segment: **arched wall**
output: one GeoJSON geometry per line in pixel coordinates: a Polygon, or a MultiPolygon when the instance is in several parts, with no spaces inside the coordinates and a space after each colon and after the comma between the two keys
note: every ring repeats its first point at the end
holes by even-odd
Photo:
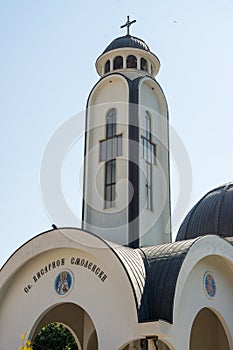
{"type": "Polygon", "coordinates": [[[233,262],[233,253],[232,246],[225,240],[215,236],[210,236],[202,237],[194,242],[187,255],[180,271],[176,287],[176,291],[174,303],[174,331],[176,335],[175,347],[181,349],[188,349],[191,330],[194,320],[199,311],[205,307],[214,311],[223,325],[225,331],[231,348],[233,344],[232,340],[233,336],[233,316],[232,312],[233,288],[233,280],[232,276],[233,262]],[[206,272],[210,272],[213,277],[216,284],[216,293],[214,297],[210,297],[207,293],[205,288],[204,277],[206,272]]]}
{"type": "MultiPolygon", "coordinates": [[[[183,262],[177,282],[174,303],[174,314],[173,325],[162,321],[138,324],[135,300],[131,284],[122,264],[109,245],[94,235],[78,229],[60,229],[47,232],[34,238],[19,249],[4,266],[0,273],[0,332],[1,344],[0,349],[17,348],[20,344],[20,337],[26,331],[28,335],[33,335],[40,322],[53,320],[54,318],[49,319],[48,312],[62,304],[75,305],[84,310],[86,315],[93,321],[93,327],[86,322],[88,334],[95,328],[100,350],[115,349],[122,349],[124,345],[147,336],[155,335],[171,349],[188,350],[189,342],[192,326],[196,316],[201,309],[208,308],[216,314],[222,324],[228,339],[230,350],[232,346],[233,322],[232,315],[233,285],[232,273],[233,267],[233,259],[232,246],[223,239],[213,236],[203,237],[194,241],[183,262]],[[58,295],[53,285],[57,277],[62,270],[69,271],[73,277],[73,284],[69,292],[65,295],[58,295]],[[213,275],[216,283],[216,294],[213,299],[207,296],[204,288],[203,277],[206,271],[210,271],[213,275]]],[[[73,330],[72,320],[58,319],[73,330]]]]}
{"type": "Polygon", "coordinates": [[[215,350],[230,350],[229,343],[226,333],[220,319],[218,317],[213,311],[207,308],[203,308],[203,309],[199,311],[194,320],[191,331],[190,336],[190,342],[189,346],[190,350],[204,350],[208,349],[215,350]]]}
{"type": "MultiPolygon", "coordinates": [[[[96,237],[84,231],[72,229],[62,229],[48,232],[36,237],[18,250],[2,269],[0,276],[1,286],[0,293],[1,297],[0,310],[0,336],[2,349],[11,348],[17,348],[20,344],[20,337],[25,332],[32,335],[39,323],[39,318],[44,315],[49,315],[48,311],[65,303],[78,305],[90,316],[96,330],[100,349],[119,348],[121,344],[132,337],[137,328],[137,316],[135,300],[132,289],[127,276],[119,260],[105,242],[96,237]],[[60,272],[65,270],[70,272],[73,277],[73,283],[67,295],[58,295],[54,286],[55,281],[60,272]],[[111,332],[116,327],[117,332],[111,332]]],[[[73,329],[75,321],[63,319],[64,323],[69,325],[73,329]]],[[[51,322],[54,314],[50,312],[51,322]]]]}
{"type": "Polygon", "coordinates": [[[45,310],[43,314],[39,316],[30,332],[29,337],[33,342],[36,336],[43,327],[49,324],[58,322],[65,326],[73,335],[80,350],[85,348],[85,343],[90,336],[94,329],[93,323],[89,316],[82,308],[77,305],[73,303],[61,303],[51,307],[47,310],[45,310]]]}

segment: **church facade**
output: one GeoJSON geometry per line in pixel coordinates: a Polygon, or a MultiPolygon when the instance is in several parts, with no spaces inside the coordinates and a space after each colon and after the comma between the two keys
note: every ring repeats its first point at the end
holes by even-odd
{"type": "Polygon", "coordinates": [[[155,77],[159,71],[160,62],[145,42],[129,33],[130,22],[128,17],[126,24],[127,34],[112,41],[97,59],[96,68],[100,78],[88,97],[86,112],[85,153],[82,228],[54,228],[33,238],[17,250],[3,266],[0,273],[0,350],[19,348],[21,335],[26,332],[32,342],[43,326],[56,322],[63,324],[73,335],[80,350],[124,350],[131,349],[188,350],[233,350],[233,184],[226,184],[207,193],[191,210],[180,227],[175,243],[171,241],[170,200],[169,137],[168,109],[165,96],[155,77]]]}

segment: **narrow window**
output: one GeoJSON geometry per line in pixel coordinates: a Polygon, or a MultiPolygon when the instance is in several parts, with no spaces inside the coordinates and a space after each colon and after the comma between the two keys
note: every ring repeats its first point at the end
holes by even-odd
{"type": "Polygon", "coordinates": [[[133,55],[129,55],[127,58],[126,62],[127,66],[127,68],[137,68],[137,58],[133,55]]]}
{"type": "Polygon", "coordinates": [[[116,109],[112,109],[107,113],[106,122],[106,138],[108,138],[113,137],[116,133],[116,109]]]}
{"type": "Polygon", "coordinates": [[[147,163],[146,164],[146,205],[147,209],[152,210],[152,168],[151,164],[147,163]]]}
{"type": "Polygon", "coordinates": [[[110,60],[107,60],[106,64],[105,62],[105,73],[108,73],[110,70],[110,60]]]}
{"type": "Polygon", "coordinates": [[[148,65],[146,59],[142,58],[141,58],[140,62],[141,70],[146,71],[148,71],[148,65]]]}
{"type": "Polygon", "coordinates": [[[105,209],[111,208],[115,206],[116,192],[116,158],[122,155],[122,135],[117,135],[116,124],[116,109],[113,108],[107,113],[106,118],[106,139],[100,141],[100,161],[105,161],[105,171],[104,190],[105,209]]]}
{"type": "Polygon", "coordinates": [[[107,113],[106,128],[107,151],[107,156],[106,160],[108,160],[105,165],[105,208],[110,208],[114,206],[115,202],[116,192],[115,194],[116,186],[116,159],[112,159],[114,151],[115,151],[113,145],[114,136],[116,135],[116,109],[112,109],[107,113]]]}
{"type": "Polygon", "coordinates": [[[117,56],[114,58],[113,65],[114,70],[118,69],[122,69],[123,67],[123,57],[121,56],[117,56]]]}
{"type": "Polygon", "coordinates": [[[146,190],[146,208],[150,210],[154,209],[153,208],[152,201],[152,165],[154,164],[155,160],[155,145],[156,144],[152,143],[151,136],[151,118],[148,112],[146,112],[145,115],[145,132],[143,136],[142,135],[143,147],[143,157],[146,163],[146,184],[145,182],[146,190]]]}
{"type": "Polygon", "coordinates": [[[106,161],[105,168],[105,208],[107,209],[113,207],[115,203],[116,193],[116,159],[114,159],[107,162],[106,161]]]}

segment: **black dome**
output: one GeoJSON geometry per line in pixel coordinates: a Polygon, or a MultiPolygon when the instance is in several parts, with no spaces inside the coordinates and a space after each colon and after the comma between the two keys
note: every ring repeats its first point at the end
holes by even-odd
{"type": "Polygon", "coordinates": [[[195,238],[201,236],[209,234],[215,234],[219,236],[229,237],[233,235],[233,182],[232,182],[214,189],[207,193],[190,211],[187,215],[180,227],[177,236],[176,240],[178,241],[195,238]]]}
{"type": "Polygon", "coordinates": [[[126,35],[126,36],[116,38],[110,43],[104,51],[103,54],[112,50],[120,48],[129,47],[141,49],[150,52],[149,46],[141,39],[138,38],[130,35],[126,35]]]}

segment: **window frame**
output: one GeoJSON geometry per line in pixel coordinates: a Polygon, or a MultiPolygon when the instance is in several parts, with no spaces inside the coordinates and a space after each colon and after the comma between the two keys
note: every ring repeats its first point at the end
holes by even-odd
{"type": "Polygon", "coordinates": [[[104,209],[109,209],[115,207],[116,193],[116,173],[117,175],[116,169],[117,157],[122,155],[122,144],[123,134],[117,135],[117,125],[116,121],[117,117],[117,113],[116,108],[111,108],[106,114],[106,129],[105,133],[106,139],[100,141],[100,161],[105,161],[104,186],[104,209]]]}
{"type": "Polygon", "coordinates": [[[105,63],[104,69],[104,73],[106,74],[110,72],[110,60],[108,59],[105,63]]]}
{"type": "Polygon", "coordinates": [[[132,54],[131,54],[127,56],[126,61],[126,68],[133,69],[137,69],[137,63],[138,59],[137,56],[136,56],[132,54]],[[132,65],[134,66],[129,66],[132,65]]]}
{"type": "Polygon", "coordinates": [[[123,69],[123,56],[119,55],[117,56],[115,56],[113,60],[113,70],[123,69]]]}
{"type": "Polygon", "coordinates": [[[148,72],[148,61],[143,57],[141,57],[140,60],[140,70],[147,72],[148,72]]]}
{"type": "Polygon", "coordinates": [[[151,211],[153,211],[153,167],[151,167],[155,164],[156,156],[156,146],[157,145],[152,142],[152,132],[151,134],[152,127],[151,114],[147,111],[145,111],[145,116],[144,114],[145,122],[145,131],[143,136],[142,134],[143,155],[146,165],[146,177],[145,181],[146,193],[146,208],[151,211]]]}
{"type": "Polygon", "coordinates": [[[104,208],[107,209],[113,208],[115,206],[116,192],[116,159],[112,159],[112,160],[105,162],[105,177],[104,202],[104,208]]]}

